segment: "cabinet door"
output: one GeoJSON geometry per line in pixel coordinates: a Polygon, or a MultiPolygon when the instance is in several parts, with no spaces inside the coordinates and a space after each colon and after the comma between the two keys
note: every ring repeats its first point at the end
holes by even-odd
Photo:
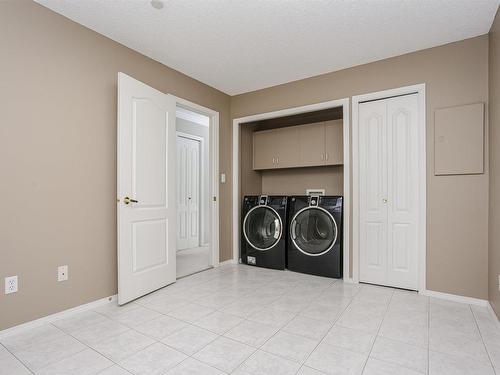
{"type": "Polygon", "coordinates": [[[316,166],[325,164],[325,123],[321,122],[319,123],[309,124],[296,127],[299,129],[299,166],[316,166]]]}
{"type": "Polygon", "coordinates": [[[299,164],[299,156],[297,151],[299,148],[299,130],[295,125],[294,127],[282,128],[276,130],[275,137],[275,146],[276,165],[278,168],[282,168],[297,167],[299,164]]]}
{"type": "Polygon", "coordinates": [[[268,130],[264,131],[253,132],[253,170],[264,169],[269,169],[277,167],[275,163],[276,157],[276,147],[275,142],[276,138],[276,130],[268,130]]]}
{"type": "Polygon", "coordinates": [[[331,121],[327,121],[325,124],[325,139],[326,145],[325,158],[325,165],[334,165],[343,164],[343,120],[335,120],[331,121]]]}

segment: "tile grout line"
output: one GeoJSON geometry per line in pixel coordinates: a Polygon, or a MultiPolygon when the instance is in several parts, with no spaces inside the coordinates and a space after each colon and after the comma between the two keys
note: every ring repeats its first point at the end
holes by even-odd
{"type": "Polygon", "coordinates": [[[4,347],[6,351],[12,355],[23,367],[27,369],[30,373],[35,374],[24,362],[8,349],[4,344],[0,342],[0,346],[4,347]]]}
{"type": "Polygon", "coordinates": [[[325,338],[330,332],[343,314],[351,304],[353,302],[355,295],[356,295],[360,293],[363,288],[363,286],[361,286],[359,291],[353,296],[351,297],[349,302],[340,312],[337,316],[329,330],[328,330],[322,338],[314,348],[309,354],[305,360],[301,363],[301,367],[299,369],[305,365],[305,364],[312,354],[324,340],[325,338]]]}
{"type": "Polygon", "coordinates": [[[472,308],[470,304],[469,307],[469,308],[473,317],[474,321],[479,333],[485,350],[488,356],[489,361],[495,375],[497,372],[493,363],[490,353],[486,344],[482,333],[480,328],[475,314],[473,309],[472,308]]]}
{"type": "Polygon", "coordinates": [[[380,330],[384,322],[391,303],[395,293],[395,290],[393,290],[385,311],[383,318],[378,327],[376,334],[374,335],[374,339],[362,369],[361,374],[363,374],[365,370],[367,364],[370,358],[371,353],[379,335],[380,330]]]}

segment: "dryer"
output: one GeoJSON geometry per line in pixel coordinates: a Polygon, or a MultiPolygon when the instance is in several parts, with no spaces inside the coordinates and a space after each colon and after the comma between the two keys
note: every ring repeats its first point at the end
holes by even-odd
{"type": "Polygon", "coordinates": [[[270,196],[262,195],[260,196],[245,196],[243,200],[242,213],[242,222],[241,259],[242,263],[262,267],[285,270],[286,248],[286,231],[287,219],[288,197],[284,196],[270,196]]]}
{"type": "Polygon", "coordinates": [[[343,259],[342,236],[343,198],[340,196],[290,196],[289,220],[288,257],[288,269],[292,271],[335,278],[343,278],[343,259]]]}

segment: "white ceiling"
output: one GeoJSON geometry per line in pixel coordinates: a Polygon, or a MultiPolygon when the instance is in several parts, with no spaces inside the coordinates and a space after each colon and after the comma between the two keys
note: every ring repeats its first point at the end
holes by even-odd
{"type": "Polygon", "coordinates": [[[500,0],[164,0],[163,10],[154,9],[148,0],[35,0],[39,3],[77,22],[158,61],[231,95],[242,93],[374,61],[484,34],[489,31],[500,0]]]}

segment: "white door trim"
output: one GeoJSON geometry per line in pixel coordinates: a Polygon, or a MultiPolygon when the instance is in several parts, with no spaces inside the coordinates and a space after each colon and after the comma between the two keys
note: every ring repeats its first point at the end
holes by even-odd
{"type": "Polygon", "coordinates": [[[180,131],[176,131],[177,136],[199,142],[200,146],[199,153],[200,153],[199,168],[199,191],[200,193],[198,199],[199,205],[198,209],[199,215],[199,237],[198,246],[202,246],[207,245],[202,241],[206,225],[207,225],[205,218],[206,211],[204,207],[206,202],[206,189],[204,179],[206,173],[203,161],[203,157],[205,149],[204,138],[194,135],[180,131]]]}
{"type": "Polygon", "coordinates": [[[418,183],[419,197],[418,242],[418,285],[419,291],[426,291],[426,113],[425,84],[418,84],[409,86],[360,95],[352,97],[352,183],[353,187],[352,198],[353,209],[352,210],[353,221],[352,226],[353,242],[352,246],[353,252],[353,282],[359,282],[359,232],[360,228],[359,185],[359,160],[358,155],[359,129],[358,116],[360,103],[368,101],[384,99],[397,96],[412,94],[417,94],[418,98],[419,122],[419,135],[418,139],[419,147],[419,185],[418,183]]]}
{"type": "Polygon", "coordinates": [[[232,176],[233,185],[232,190],[233,222],[233,260],[239,263],[240,245],[240,240],[241,236],[240,229],[240,219],[241,199],[239,190],[240,188],[240,173],[239,166],[240,162],[239,151],[240,126],[244,123],[286,116],[343,106],[343,131],[344,147],[343,152],[344,162],[343,166],[344,176],[343,186],[344,194],[343,247],[343,272],[345,280],[350,280],[349,273],[349,263],[350,243],[349,239],[350,227],[350,162],[349,125],[350,121],[349,116],[349,98],[334,100],[297,107],[290,108],[233,119],[232,160],[233,171],[232,176]]]}
{"type": "Polygon", "coordinates": [[[210,168],[209,172],[210,176],[211,185],[210,189],[212,202],[211,209],[211,236],[210,240],[211,250],[211,262],[213,267],[218,267],[220,262],[219,239],[219,222],[220,218],[219,213],[219,116],[219,112],[197,104],[185,99],[174,96],[177,107],[189,110],[209,117],[209,140],[210,168]]]}

